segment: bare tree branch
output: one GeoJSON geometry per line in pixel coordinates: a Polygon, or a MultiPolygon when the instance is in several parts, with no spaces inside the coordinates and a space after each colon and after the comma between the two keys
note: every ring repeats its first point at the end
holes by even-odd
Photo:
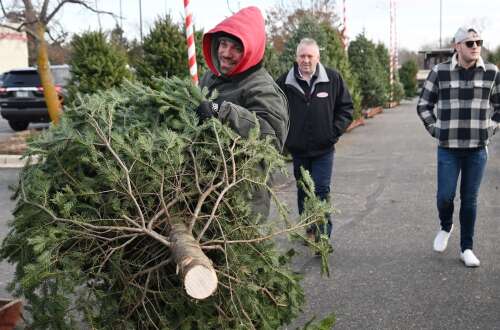
{"type": "Polygon", "coordinates": [[[63,30],[59,23],[53,23],[52,26],[54,28],[48,28],[47,27],[46,32],[52,42],[59,43],[63,43],[66,39],[68,35],[68,33],[63,31],[63,30]],[[53,30],[58,30],[54,27],[57,27],[59,31],[55,31],[57,35],[53,35],[53,30]]]}
{"type": "Polygon", "coordinates": [[[7,13],[5,9],[5,7],[2,0],[0,0],[0,7],[3,14],[5,18],[6,16],[7,18],[7,13]]]}
{"type": "Polygon", "coordinates": [[[27,28],[25,23],[21,23],[20,26],[16,27],[14,27],[10,25],[4,24],[0,24],[0,27],[2,27],[18,32],[23,32],[23,31],[30,35],[32,37],[38,40],[38,38],[35,32],[29,28],[27,28]]]}
{"type": "Polygon", "coordinates": [[[106,14],[112,16],[115,20],[117,22],[116,18],[117,16],[113,13],[111,12],[98,10],[87,4],[85,1],[81,0],[63,0],[58,4],[46,18],[46,22],[49,22],[58,12],[65,4],[75,4],[80,5],[93,12],[99,14],[106,14]]]}
{"type": "Polygon", "coordinates": [[[49,4],[49,0],[44,0],[44,1],[41,8],[39,15],[41,21],[47,22],[49,21],[45,21],[44,17],[45,18],[47,14],[48,4],[49,4]]]}

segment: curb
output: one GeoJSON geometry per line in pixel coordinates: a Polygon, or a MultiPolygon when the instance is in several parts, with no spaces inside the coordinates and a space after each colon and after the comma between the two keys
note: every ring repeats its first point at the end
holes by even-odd
{"type": "Polygon", "coordinates": [[[361,126],[365,125],[365,122],[363,117],[360,117],[360,118],[353,120],[349,126],[347,127],[346,132],[350,132],[355,128],[359,126],[361,126]]]}
{"type": "Polygon", "coordinates": [[[23,168],[26,162],[26,159],[21,159],[22,155],[21,155],[0,154],[0,168],[23,168]]]}

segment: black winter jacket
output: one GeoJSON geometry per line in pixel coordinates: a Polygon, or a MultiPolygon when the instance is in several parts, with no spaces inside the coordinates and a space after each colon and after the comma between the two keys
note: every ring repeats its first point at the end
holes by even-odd
{"type": "Polygon", "coordinates": [[[319,62],[317,69],[318,74],[311,87],[311,92],[308,98],[297,81],[296,75],[297,69],[297,64],[287,73],[278,78],[277,83],[285,93],[288,100],[290,119],[290,127],[285,147],[295,156],[304,157],[313,157],[321,155],[334,149],[334,145],[345,131],[353,119],[353,106],[352,99],[346,86],[339,73],[334,70],[326,68],[319,62]]]}

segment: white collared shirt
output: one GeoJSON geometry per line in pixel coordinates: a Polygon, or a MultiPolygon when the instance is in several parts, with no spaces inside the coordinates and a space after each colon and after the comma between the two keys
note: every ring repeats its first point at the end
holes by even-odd
{"type": "MultiPolygon", "coordinates": [[[[457,68],[459,66],[458,55],[456,52],[452,57],[451,62],[451,69],[453,70],[457,68]]],[[[486,67],[484,61],[480,55],[478,59],[476,62],[476,67],[480,67],[484,70],[486,70],[486,67]]]]}

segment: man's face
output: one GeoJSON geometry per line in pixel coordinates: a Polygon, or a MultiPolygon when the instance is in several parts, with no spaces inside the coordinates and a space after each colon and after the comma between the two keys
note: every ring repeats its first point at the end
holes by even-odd
{"type": "Polygon", "coordinates": [[[468,38],[463,41],[455,45],[459,57],[466,63],[474,62],[479,59],[481,51],[481,45],[478,45],[478,43],[482,43],[482,41],[477,34],[473,32],[468,32],[468,38]]]}
{"type": "Polygon", "coordinates": [[[220,70],[222,74],[227,74],[231,72],[240,62],[243,56],[243,48],[240,43],[233,41],[223,38],[225,39],[221,39],[218,48],[218,60],[220,64],[220,70]]]}
{"type": "Polygon", "coordinates": [[[312,75],[315,70],[320,58],[319,49],[314,45],[309,45],[305,44],[301,45],[297,51],[296,58],[299,68],[300,72],[304,75],[312,75]]]}

